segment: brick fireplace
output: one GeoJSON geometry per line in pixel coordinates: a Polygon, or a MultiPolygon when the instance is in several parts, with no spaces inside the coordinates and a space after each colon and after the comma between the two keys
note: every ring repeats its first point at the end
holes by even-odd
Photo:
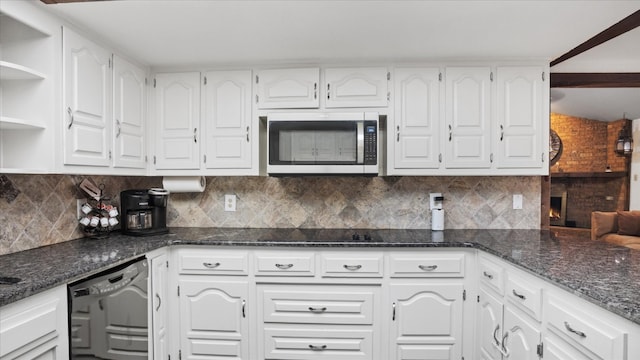
{"type": "Polygon", "coordinates": [[[551,113],[551,128],[557,132],[563,142],[563,152],[557,163],[549,169],[551,174],[549,208],[550,225],[589,228],[591,211],[612,211],[628,209],[629,197],[629,163],[628,158],[616,155],[614,151],[614,144],[620,130],[628,120],[620,120],[612,122],[605,122],[551,113]],[[564,209],[562,202],[564,196],[564,209]]]}

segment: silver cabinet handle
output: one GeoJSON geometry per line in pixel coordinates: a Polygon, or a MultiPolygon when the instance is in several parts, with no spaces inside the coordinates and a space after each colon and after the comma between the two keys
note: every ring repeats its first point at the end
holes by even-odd
{"type": "Polygon", "coordinates": [[[484,270],[483,275],[486,277],[490,279],[493,279],[494,276],[491,274],[485,271],[484,270]]]}
{"type": "Polygon", "coordinates": [[[395,321],[396,315],[396,305],[395,301],[392,305],[392,321],[395,321]]]}
{"type": "Polygon", "coordinates": [[[72,127],[74,120],[73,112],[72,111],[70,107],[68,107],[67,110],[67,112],[70,118],[70,121],[68,125],[68,129],[70,129],[72,127]]]}
{"type": "Polygon", "coordinates": [[[117,118],[116,121],[117,129],[116,138],[118,138],[120,136],[121,132],[121,125],[119,120],[117,118]]]}
{"type": "Polygon", "coordinates": [[[493,335],[493,339],[496,346],[500,346],[500,342],[497,337],[497,332],[499,331],[500,327],[499,323],[494,330],[493,335]]]}
{"type": "Polygon", "coordinates": [[[276,262],[275,266],[280,269],[288,269],[293,267],[293,264],[277,264],[276,262]]]}
{"type": "Polygon", "coordinates": [[[330,99],[330,83],[328,83],[327,86],[327,99],[330,99]]]}
{"type": "Polygon", "coordinates": [[[448,127],[449,131],[449,140],[451,143],[452,139],[452,127],[449,123],[448,127]]]}
{"type": "Polygon", "coordinates": [[[246,318],[246,311],[245,313],[246,307],[246,300],[242,300],[242,317],[245,318],[246,318]]]}
{"type": "Polygon", "coordinates": [[[216,263],[203,262],[203,266],[207,267],[208,268],[216,268],[222,264],[218,262],[216,263]]]}
{"type": "Polygon", "coordinates": [[[194,128],[194,136],[193,134],[194,143],[197,143],[197,128],[194,128]]]}
{"type": "Polygon", "coordinates": [[[428,271],[432,271],[436,269],[437,269],[438,266],[436,265],[418,265],[418,266],[421,270],[428,271]]]}
{"type": "Polygon", "coordinates": [[[246,141],[249,142],[250,142],[249,134],[250,132],[250,128],[248,125],[246,128],[246,141]]]}
{"type": "Polygon", "coordinates": [[[499,349],[502,354],[505,358],[509,357],[510,354],[507,348],[506,347],[506,342],[508,338],[509,332],[506,332],[503,337],[502,339],[502,343],[499,349]]]}
{"type": "Polygon", "coordinates": [[[315,83],[314,84],[314,99],[317,99],[317,84],[318,86],[317,82],[315,83]]]}
{"type": "Polygon", "coordinates": [[[523,300],[526,300],[526,296],[521,294],[517,293],[515,289],[512,289],[512,291],[513,295],[523,300]]]}
{"type": "Polygon", "coordinates": [[[326,311],[328,309],[325,307],[320,308],[308,307],[309,311],[310,311],[314,313],[322,313],[326,311]]]}
{"type": "Polygon", "coordinates": [[[500,125],[501,134],[500,137],[500,141],[503,141],[504,135],[504,129],[503,125],[500,125]]]}
{"type": "Polygon", "coordinates": [[[158,293],[156,293],[155,296],[157,299],[157,305],[155,309],[156,312],[160,309],[161,305],[161,299],[158,293]]]}
{"type": "Polygon", "coordinates": [[[398,124],[397,129],[397,142],[399,142],[400,133],[400,129],[398,124]]]}
{"type": "Polygon", "coordinates": [[[311,345],[310,343],[309,347],[311,350],[316,351],[321,351],[326,349],[327,347],[327,345],[321,345],[319,346],[315,345],[311,345]]]}
{"type": "Polygon", "coordinates": [[[568,331],[573,333],[583,338],[586,338],[587,336],[584,332],[573,329],[567,321],[564,322],[565,327],[568,331]]]}
{"type": "Polygon", "coordinates": [[[358,270],[362,268],[362,265],[350,265],[345,264],[343,267],[348,270],[354,270],[352,271],[358,270]]]}

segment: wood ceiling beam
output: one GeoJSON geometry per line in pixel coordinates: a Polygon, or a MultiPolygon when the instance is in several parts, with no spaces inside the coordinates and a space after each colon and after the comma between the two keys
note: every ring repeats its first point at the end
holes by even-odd
{"type": "Polygon", "coordinates": [[[640,73],[550,73],[550,87],[555,88],[633,88],[640,87],[640,73]]]}
{"type": "Polygon", "coordinates": [[[590,49],[605,42],[640,26],[640,10],[639,10],[630,15],[591,38],[564,54],[552,61],[550,64],[552,66],[556,65],[564,61],[590,49]]]}

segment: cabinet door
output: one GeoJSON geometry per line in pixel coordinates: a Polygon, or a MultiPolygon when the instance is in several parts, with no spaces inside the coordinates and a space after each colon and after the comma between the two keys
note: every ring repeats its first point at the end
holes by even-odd
{"type": "Polygon", "coordinates": [[[145,157],[145,141],[144,137],[146,116],[146,74],[144,70],[114,55],[114,89],[113,93],[114,113],[114,146],[114,159],[113,163],[114,167],[138,168],[142,169],[146,168],[145,157]]]}
{"type": "Polygon", "coordinates": [[[482,287],[479,292],[480,300],[478,306],[477,317],[477,332],[476,336],[478,340],[478,353],[481,360],[498,360],[502,358],[499,349],[501,343],[503,330],[502,326],[503,322],[503,303],[482,287]]]}
{"type": "Polygon", "coordinates": [[[399,283],[390,285],[390,294],[392,315],[391,332],[390,359],[460,359],[462,355],[462,332],[463,310],[462,303],[463,287],[461,283],[431,283],[426,281],[418,283],[399,283]]]}
{"type": "Polygon", "coordinates": [[[319,105],[319,68],[300,68],[296,69],[275,69],[263,70],[257,75],[258,107],[260,109],[297,108],[317,108],[319,105]]]}
{"type": "Polygon", "coordinates": [[[167,288],[168,278],[167,255],[161,254],[151,259],[151,275],[151,291],[149,292],[150,302],[152,308],[151,312],[152,316],[151,327],[152,331],[150,335],[153,343],[153,359],[168,359],[168,344],[169,340],[167,322],[167,318],[169,314],[167,306],[168,304],[168,293],[167,288]]]}
{"type": "Polygon", "coordinates": [[[497,135],[499,140],[497,150],[497,168],[541,168],[543,164],[543,135],[548,138],[547,134],[542,131],[544,122],[549,117],[544,114],[543,84],[544,84],[542,67],[498,67],[497,72],[497,135]]]}
{"type": "Polygon", "coordinates": [[[371,67],[373,68],[340,68],[326,69],[325,74],[326,90],[326,108],[354,107],[384,107],[388,106],[388,72],[386,68],[371,67]]]}
{"type": "Polygon", "coordinates": [[[438,68],[397,68],[394,74],[395,94],[395,112],[393,129],[394,133],[391,137],[393,142],[394,161],[393,168],[400,169],[434,169],[440,166],[439,158],[440,154],[439,129],[440,117],[440,73],[438,68]]]}
{"type": "Polygon", "coordinates": [[[538,360],[537,346],[540,344],[540,334],[539,325],[517,312],[510,306],[506,306],[504,310],[504,334],[502,340],[502,345],[506,353],[505,358],[523,360],[538,360]]]}
{"type": "Polygon", "coordinates": [[[156,121],[157,132],[156,141],[156,169],[199,169],[199,150],[200,96],[200,74],[196,72],[188,72],[186,73],[177,73],[157,74],[155,83],[156,121]]]}
{"type": "Polygon", "coordinates": [[[203,123],[205,134],[205,166],[209,169],[252,168],[252,159],[251,116],[251,70],[244,71],[217,71],[205,73],[205,80],[203,102],[203,123]]]}
{"type": "Polygon", "coordinates": [[[205,279],[181,279],[179,283],[180,289],[180,344],[183,359],[221,358],[238,359],[249,359],[248,350],[249,345],[247,316],[245,306],[248,293],[248,285],[246,281],[220,281],[205,279]]]}
{"type": "Polygon", "coordinates": [[[446,140],[445,153],[445,167],[450,168],[489,168],[491,164],[491,153],[490,134],[491,120],[490,95],[491,70],[487,67],[456,67],[446,69],[446,108],[445,113],[446,123],[445,136],[446,140]]]}
{"type": "Polygon", "coordinates": [[[543,355],[543,360],[593,360],[594,358],[587,355],[574,346],[567,342],[548,333],[543,336],[543,342],[544,346],[543,355]]]}
{"type": "Polygon", "coordinates": [[[63,131],[64,153],[64,165],[73,165],[109,166],[111,161],[111,102],[110,104],[112,83],[111,62],[111,53],[67,28],[63,28],[63,81],[64,127],[63,131]]]}

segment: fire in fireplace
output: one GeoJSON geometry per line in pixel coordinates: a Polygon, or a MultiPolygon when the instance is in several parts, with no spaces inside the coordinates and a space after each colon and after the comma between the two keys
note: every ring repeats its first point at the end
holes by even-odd
{"type": "Polygon", "coordinates": [[[566,226],[566,214],[567,196],[567,192],[565,191],[561,193],[552,193],[550,201],[550,210],[549,214],[550,218],[550,225],[555,226],[566,226]]]}

